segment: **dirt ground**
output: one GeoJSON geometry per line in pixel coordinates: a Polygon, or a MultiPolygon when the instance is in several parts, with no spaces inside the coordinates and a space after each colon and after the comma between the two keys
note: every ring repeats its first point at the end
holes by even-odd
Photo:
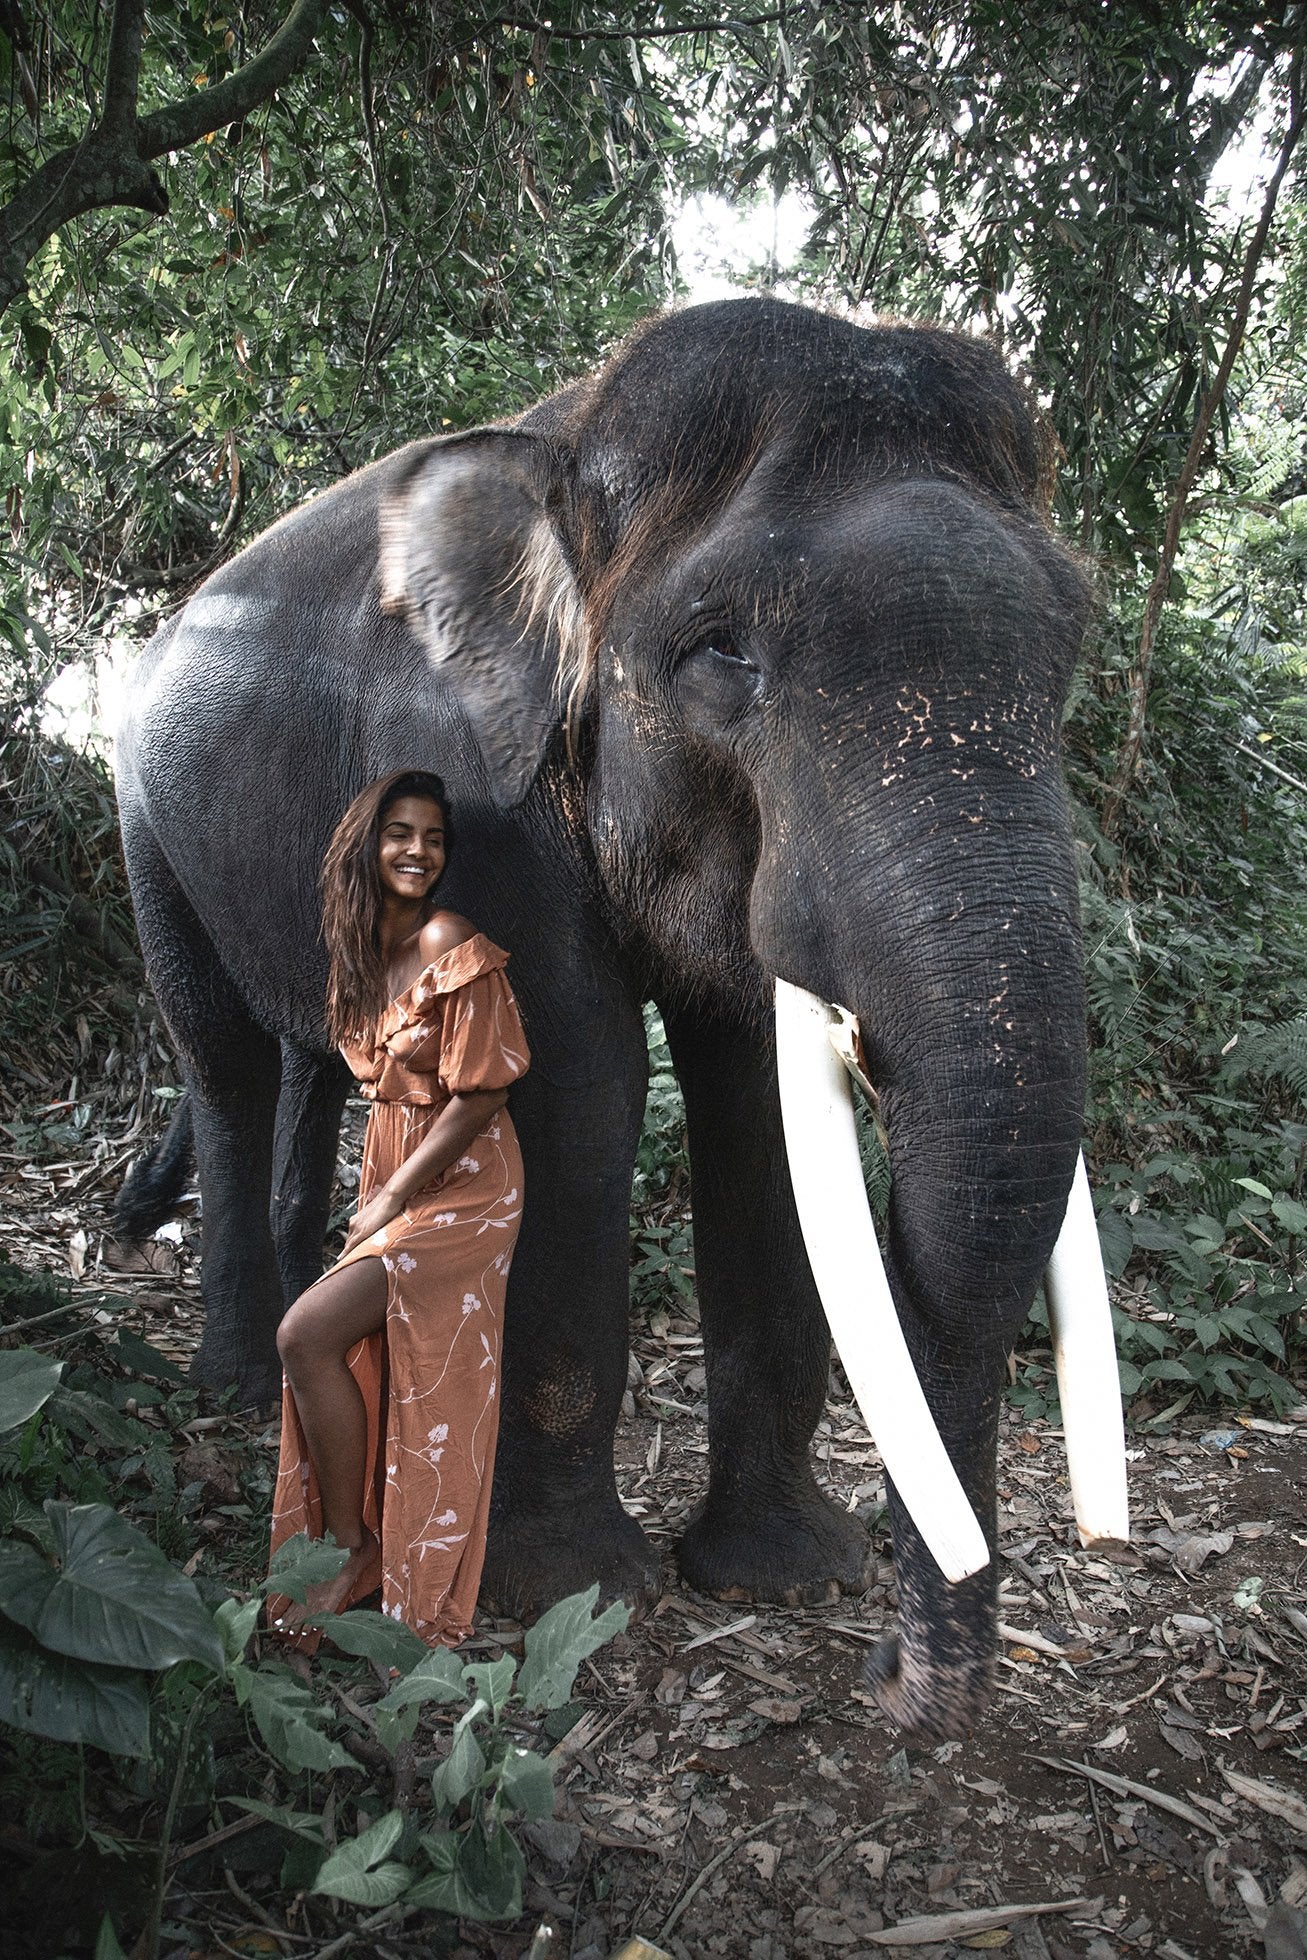
{"type": "MultiPolygon", "coordinates": [[[[554,1820],[531,1829],[527,1914],[512,1930],[466,1927],[460,1957],[604,1960],[636,1935],[679,1960],[718,1955],[745,1960],[863,1960],[894,1946],[942,1956],[994,1948],[1030,1960],[1153,1954],[1179,1960],[1265,1954],[1272,1960],[1307,1958],[1307,1401],[1282,1421],[1186,1413],[1156,1432],[1130,1436],[1134,1542],[1111,1557],[1081,1551],[1074,1536],[1059,1432],[1012,1409],[1004,1421],[999,1478],[1003,1641],[994,1702],[969,1742],[920,1751],[886,1729],[860,1686],[863,1653],[895,1619],[880,1465],[850,1401],[833,1396],[817,1439],[818,1470],[837,1500],[868,1520],[877,1557],[875,1586],[863,1600],[806,1610],[721,1604],[689,1592],[676,1576],[671,1547],[704,1482],[703,1355],[695,1323],[668,1312],[635,1336],[628,1411],[617,1436],[622,1500],[665,1551],[665,1592],[650,1614],[585,1665],[576,1690],[585,1712],[554,1750],[561,1796],[554,1820]]],[[[193,1223],[147,1254],[156,1271],[108,1270],[108,1205],[117,1175],[104,1161],[25,1168],[11,1155],[0,1167],[7,1250],[25,1263],[62,1263],[87,1290],[117,1292],[121,1316],[178,1359],[192,1351],[199,1321],[193,1223]]],[[[354,1941],[350,1951],[389,1960],[435,1951],[417,1917],[354,1941]]],[[[484,1621],[475,1643],[488,1655],[517,1636],[509,1623],[484,1621]]],[[[242,1912],[229,1892],[219,1945],[232,1952],[242,1912]]]]}

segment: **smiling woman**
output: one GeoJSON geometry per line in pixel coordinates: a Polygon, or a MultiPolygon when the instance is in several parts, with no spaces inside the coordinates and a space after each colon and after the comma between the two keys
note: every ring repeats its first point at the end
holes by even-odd
{"type": "Polygon", "coordinates": [[[433,903],[451,839],[447,794],[438,776],[408,770],[377,781],[357,797],[338,826],[324,863],[324,932],[330,956],[328,1026],[372,1104],[360,1184],[360,1204],[339,1263],[290,1307],[277,1336],[285,1373],[281,1456],[274,1510],[273,1549],[296,1532],[330,1533],[348,1555],[339,1573],[298,1606],[279,1598],[269,1608],[274,1628],[305,1643],[317,1641],[311,1621],[381,1588],[383,1608],[434,1644],[454,1644],[468,1632],[483,1560],[498,1415],[497,1385],[503,1300],[523,1202],[521,1160],[505,1101],[508,1087],[528,1066],[527,1045],[503,969],[508,958],[466,919],[433,903]]]}

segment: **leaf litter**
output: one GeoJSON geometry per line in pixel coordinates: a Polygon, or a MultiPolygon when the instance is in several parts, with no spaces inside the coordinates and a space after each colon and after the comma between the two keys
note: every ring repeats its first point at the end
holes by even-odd
{"type": "MultiPolygon", "coordinates": [[[[862,1658],[896,1619],[882,1470],[836,1370],[813,1454],[831,1499],[869,1524],[872,1580],[865,1598],[803,1609],[713,1601],[689,1592],[676,1577],[671,1548],[702,1493],[706,1470],[704,1359],[692,1303],[637,1330],[617,1454],[622,1501],[664,1552],[664,1594],[641,1621],[594,1657],[577,1683],[576,1720],[554,1746],[561,1794],[554,1818],[530,1828],[526,1916],[511,1929],[467,1924],[434,1949],[429,1914],[373,1914],[331,1943],[338,1951],[401,1960],[442,1950],[452,1959],[606,1960],[636,1933],[677,1960],[819,1960],[909,1947],[928,1956],[1001,1949],[1019,1960],[1098,1960],[1152,1953],[1164,1960],[1307,1960],[1307,1403],[1277,1422],[1244,1418],[1227,1434],[1188,1414],[1130,1438],[1133,1544],[1107,1555],[1077,1545],[1058,1430],[1025,1411],[1008,1411],[1000,1443],[1000,1650],[993,1701],[969,1742],[920,1750],[885,1728],[861,1683],[862,1658]]],[[[183,1366],[199,1338],[198,1221],[188,1217],[152,1250],[115,1247],[107,1216],[125,1131],[84,1156],[33,1165],[12,1152],[0,1164],[6,1255],[23,1265],[61,1268],[89,1323],[121,1341],[135,1336],[183,1366]]],[[[254,1931],[282,1953],[312,1950],[293,1906],[264,1873],[232,1870],[232,1884],[201,1902],[218,1951],[249,1951],[254,1931]]],[[[188,1472],[216,1505],[230,1487],[233,1418],[218,1415],[190,1424],[188,1472]]],[[[249,1824],[214,1816],[196,1839],[236,1858],[249,1824]]],[[[57,1312],[22,1338],[57,1358],[66,1325],[57,1312]]],[[[474,1642],[488,1655],[518,1639],[512,1623],[482,1620],[474,1642]]]]}

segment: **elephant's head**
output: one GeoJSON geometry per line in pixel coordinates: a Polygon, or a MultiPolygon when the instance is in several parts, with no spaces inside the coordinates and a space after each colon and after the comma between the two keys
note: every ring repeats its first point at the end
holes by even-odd
{"type": "Polygon", "coordinates": [[[562,725],[577,733],[594,854],[612,903],[678,985],[763,1008],[781,982],[780,1060],[791,1158],[816,1172],[795,1182],[810,1253],[844,1356],[887,1458],[904,1631],[874,1667],[882,1700],[911,1727],[947,1733],[971,1716],[992,1665],[995,1425],[1005,1356],[1059,1238],[1077,1163],[1084,1091],[1083,1000],[1073,852],[1058,755],[1060,717],[1086,616],[1085,582],[1043,518],[1044,450],[1023,393],[986,345],[927,328],[862,328],[797,307],[756,298],[691,309],[649,325],[596,377],[517,424],[418,447],[384,525],[383,587],[422,633],[476,726],[496,793],[508,803],[524,795],[562,725]],[[857,1150],[828,1062],[829,1002],[853,1017],[889,1130],[893,1175],[886,1285],[865,1210],[848,1243],[829,1203],[857,1150]],[[804,1097],[844,1127],[840,1143],[813,1135],[804,1097]],[[866,1316],[891,1301],[904,1335],[866,1316]]]}

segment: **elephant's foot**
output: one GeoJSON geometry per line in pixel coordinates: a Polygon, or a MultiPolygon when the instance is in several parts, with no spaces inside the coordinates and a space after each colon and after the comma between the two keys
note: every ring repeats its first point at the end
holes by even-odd
{"type": "Polygon", "coordinates": [[[929,1659],[904,1649],[899,1639],[892,1636],[878,1644],[866,1661],[864,1679],[882,1713],[915,1740],[928,1745],[968,1738],[982,1713],[992,1689],[994,1665],[990,1654],[971,1661],[933,1664],[929,1659]]]}
{"type": "Polygon", "coordinates": [[[868,1585],[869,1544],[865,1528],[846,1512],[835,1508],[812,1483],[788,1494],[784,1509],[759,1510],[748,1517],[706,1499],[693,1517],[678,1547],[678,1562],[684,1580],[696,1590],[718,1598],[809,1605],[862,1594],[868,1585]]]}
{"type": "Polygon", "coordinates": [[[263,1413],[273,1411],[281,1405],[282,1371],[274,1342],[269,1338],[266,1351],[237,1345],[219,1335],[214,1328],[207,1326],[189,1369],[190,1381],[219,1394],[235,1385],[238,1407],[263,1413]]]}
{"type": "Polygon", "coordinates": [[[640,1527],[623,1511],[615,1496],[600,1503],[589,1497],[564,1512],[530,1513],[520,1508],[492,1518],[480,1591],[480,1605],[488,1611],[529,1623],[557,1601],[599,1583],[601,1603],[622,1598],[638,1612],[657,1597],[661,1589],[659,1558],[640,1527]]]}

